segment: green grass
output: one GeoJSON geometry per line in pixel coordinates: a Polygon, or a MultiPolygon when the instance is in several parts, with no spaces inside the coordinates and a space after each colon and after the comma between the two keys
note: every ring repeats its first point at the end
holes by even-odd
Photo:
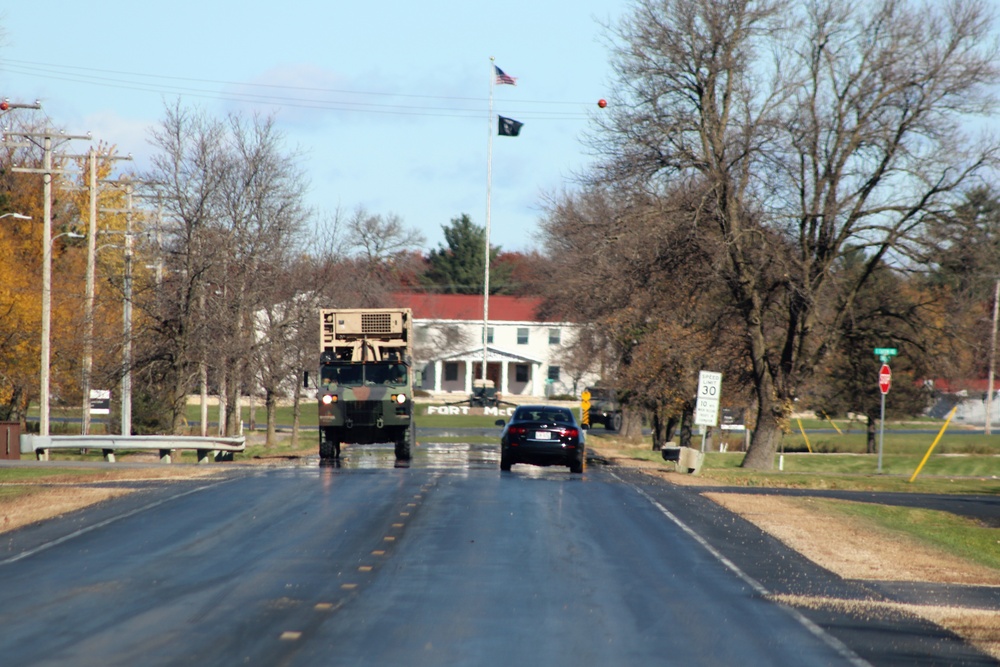
{"type": "Polygon", "coordinates": [[[829,512],[859,520],[875,527],[908,535],[922,542],[933,545],[955,555],[992,568],[1000,569],[1000,529],[984,527],[974,520],[945,512],[826,499],[813,499],[814,503],[829,512]]]}
{"type": "Polygon", "coordinates": [[[46,467],[42,468],[28,467],[4,467],[0,469],[0,483],[11,483],[35,481],[40,481],[51,478],[80,475],[92,475],[94,471],[81,469],[67,468],[54,468],[46,467]]]}

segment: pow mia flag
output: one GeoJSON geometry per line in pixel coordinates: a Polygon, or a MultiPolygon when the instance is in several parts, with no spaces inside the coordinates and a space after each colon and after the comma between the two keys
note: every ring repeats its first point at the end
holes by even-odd
{"type": "Polygon", "coordinates": [[[503,116],[498,116],[499,120],[499,130],[498,132],[499,136],[518,136],[523,124],[523,123],[517,121],[503,116]]]}

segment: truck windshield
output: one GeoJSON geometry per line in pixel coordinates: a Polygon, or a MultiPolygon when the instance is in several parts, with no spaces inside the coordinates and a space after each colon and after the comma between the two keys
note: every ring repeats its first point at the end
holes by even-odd
{"type": "Polygon", "coordinates": [[[406,384],[407,368],[405,364],[351,364],[349,365],[336,365],[324,366],[321,370],[321,379],[324,388],[331,388],[338,385],[351,386],[372,385],[376,384],[397,385],[406,384]]]}

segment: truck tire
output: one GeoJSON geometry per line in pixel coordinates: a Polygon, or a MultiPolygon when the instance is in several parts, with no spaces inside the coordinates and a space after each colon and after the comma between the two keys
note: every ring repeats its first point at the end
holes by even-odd
{"type": "Polygon", "coordinates": [[[411,459],[411,455],[412,447],[415,441],[415,424],[411,423],[409,426],[402,429],[400,438],[395,445],[395,455],[397,460],[407,461],[411,459]]]}
{"type": "Polygon", "coordinates": [[[619,412],[615,412],[605,423],[605,428],[617,432],[621,430],[622,426],[622,414],[619,412]]]}
{"type": "Polygon", "coordinates": [[[328,429],[321,432],[320,448],[319,452],[321,460],[331,460],[340,458],[340,443],[338,438],[332,429],[328,429]]]}

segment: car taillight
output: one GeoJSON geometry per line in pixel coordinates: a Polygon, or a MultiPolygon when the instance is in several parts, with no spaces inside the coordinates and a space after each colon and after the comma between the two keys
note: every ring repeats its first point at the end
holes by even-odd
{"type": "Polygon", "coordinates": [[[508,435],[524,435],[527,431],[526,427],[516,426],[510,426],[508,429],[508,435]]]}
{"type": "Polygon", "coordinates": [[[576,438],[580,435],[578,429],[574,428],[564,428],[559,431],[563,437],[576,438]]]}

